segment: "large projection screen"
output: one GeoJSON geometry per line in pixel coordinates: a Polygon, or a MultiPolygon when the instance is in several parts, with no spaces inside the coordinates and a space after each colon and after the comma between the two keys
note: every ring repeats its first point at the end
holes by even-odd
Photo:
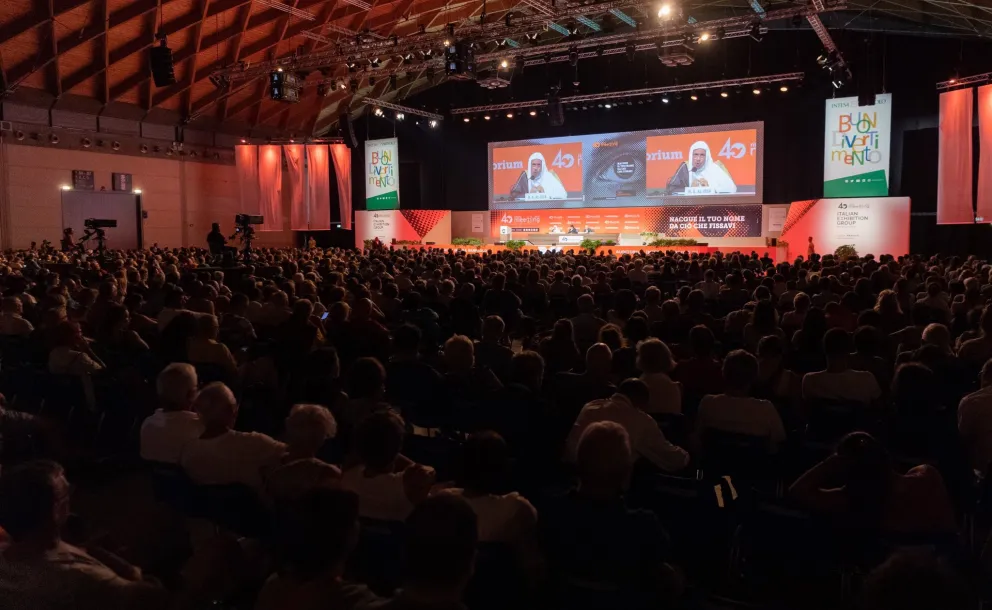
{"type": "Polygon", "coordinates": [[[647,207],[651,206],[717,204],[762,204],[763,122],[585,135],[489,143],[489,198],[491,210],[504,210],[647,207]]]}

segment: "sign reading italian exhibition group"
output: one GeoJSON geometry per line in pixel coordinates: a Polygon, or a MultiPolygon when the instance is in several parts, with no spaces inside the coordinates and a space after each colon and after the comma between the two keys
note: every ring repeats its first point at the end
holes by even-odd
{"type": "Polygon", "coordinates": [[[878,94],[874,106],[859,106],[857,97],[830,99],[826,100],[825,152],[824,165],[824,198],[888,196],[892,94],[878,94]]]}
{"type": "Polygon", "coordinates": [[[396,138],[383,139],[366,141],[365,146],[366,180],[366,210],[390,210],[399,208],[398,142],[396,138]]]}

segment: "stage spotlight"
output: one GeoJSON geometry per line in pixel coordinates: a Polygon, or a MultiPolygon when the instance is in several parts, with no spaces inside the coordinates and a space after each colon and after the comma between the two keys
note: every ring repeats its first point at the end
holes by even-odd
{"type": "Polygon", "coordinates": [[[596,52],[597,57],[599,57],[603,56],[604,52],[604,48],[602,47],[598,47],[595,52],[596,52]]]}
{"type": "Polygon", "coordinates": [[[576,46],[573,46],[569,48],[568,56],[569,64],[574,67],[577,65],[579,58],[578,50],[576,46]]]}
{"type": "Polygon", "coordinates": [[[662,103],[667,104],[668,104],[670,100],[669,99],[667,96],[663,96],[661,99],[662,103]]]}
{"type": "Polygon", "coordinates": [[[470,118],[468,117],[464,117],[463,120],[463,122],[467,123],[470,122],[470,118]]]}
{"type": "Polygon", "coordinates": [[[761,89],[757,87],[756,87],[752,89],[752,93],[757,96],[761,94],[761,89]]]}
{"type": "Polygon", "coordinates": [[[401,120],[405,119],[405,114],[401,112],[397,112],[396,117],[397,120],[401,120]]]}
{"type": "Polygon", "coordinates": [[[484,120],[488,121],[492,118],[488,114],[483,116],[484,120]]]}
{"type": "Polygon", "coordinates": [[[666,18],[672,15],[672,8],[670,4],[663,4],[658,11],[658,18],[666,18]]]}
{"type": "Polygon", "coordinates": [[[609,109],[613,106],[609,103],[606,103],[604,106],[605,109],[609,109]]]}
{"type": "Polygon", "coordinates": [[[340,89],[342,89],[342,90],[347,88],[347,85],[343,82],[341,83],[340,84],[340,89]]]}
{"type": "Polygon", "coordinates": [[[522,55],[515,57],[515,70],[524,71],[526,58],[522,55]]]}
{"type": "Polygon", "coordinates": [[[720,95],[723,98],[727,98],[729,97],[729,93],[725,90],[721,90],[720,95]]]}
{"type": "Polygon", "coordinates": [[[443,42],[443,46],[446,48],[450,47],[451,46],[451,42],[450,39],[445,39],[443,42]]]}
{"type": "Polygon", "coordinates": [[[398,76],[394,74],[389,76],[389,88],[394,91],[397,87],[398,81],[398,76]]]}
{"type": "Polygon", "coordinates": [[[698,97],[696,94],[692,94],[689,98],[693,101],[698,101],[699,98],[698,97]]]}
{"type": "Polygon", "coordinates": [[[510,28],[512,27],[512,13],[508,12],[504,17],[505,27],[509,29],[510,28]]]}
{"type": "Polygon", "coordinates": [[[510,66],[508,60],[504,59],[499,64],[501,69],[506,69],[510,66]]]}
{"type": "Polygon", "coordinates": [[[537,115],[537,111],[535,110],[531,110],[529,113],[530,117],[531,115],[532,117],[537,115]]]}
{"type": "Polygon", "coordinates": [[[706,32],[704,32],[698,38],[699,42],[705,42],[709,40],[710,38],[710,34],[706,32]]]}
{"type": "Polygon", "coordinates": [[[785,91],[786,93],[789,89],[788,86],[784,85],[782,85],[779,90],[784,93],[785,91]]]}
{"type": "Polygon", "coordinates": [[[376,84],[376,80],[375,77],[370,75],[368,78],[368,82],[370,87],[374,86],[376,84]]]}
{"type": "Polygon", "coordinates": [[[436,128],[438,124],[438,121],[433,119],[429,121],[429,126],[432,128],[436,128]]]}
{"type": "Polygon", "coordinates": [[[383,110],[382,112],[381,108],[376,107],[373,111],[373,114],[378,117],[381,117],[383,114],[383,110]]]}
{"type": "Polygon", "coordinates": [[[512,112],[508,112],[506,115],[506,118],[511,119],[512,119],[514,115],[513,114],[512,112]]]}
{"type": "Polygon", "coordinates": [[[636,45],[632,42],[628,42],[625,47],[625,51],[626,57],[628,61],[633,62],[635,57],[636,49],[636,45]]]}

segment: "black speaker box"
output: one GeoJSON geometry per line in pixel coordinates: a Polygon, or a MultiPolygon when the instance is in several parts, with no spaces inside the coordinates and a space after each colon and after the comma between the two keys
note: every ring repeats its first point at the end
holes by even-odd
{"type": "Polygon", "coordinates": [[[150,67],[154,83],[156,87],[164,87],[177,83],[174,72],[172,50],[166,46],[162,45],[160,46],[153,46],[150,50],[150,67]]]}
{"type": "Polygon", "coordinates": [[[358,147],[358,142],[355,134],[354,127],[350,114],[346,111],[342,111],[339,116],[339,124],[344,142],[349,148],[354,149],[358,147]]]}

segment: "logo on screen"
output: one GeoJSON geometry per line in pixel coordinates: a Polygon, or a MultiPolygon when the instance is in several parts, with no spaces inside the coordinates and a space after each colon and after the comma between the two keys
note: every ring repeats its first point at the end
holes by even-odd
{"type": "Polygon", "coordinates": [[[847,209],[847,204],[842,202],[843,203],[838,204],[838,209],[847,209]]]}
{"type": "Polygon", "coordinates": [[[718,154],[718,156],[735,159],[739,159],[744,157],[747,151],[747,147],[742,143],[738,142],[732,144],[730,138],[728,138],[718,154]]]}
{"type": "Polygon", "coordinates": [[[567,153],[563,155],[560,148],[552,162],[552,166],[555,167],[567,169],[572,167],[575,163],[575,159],[573,155],[567,153]]]}

